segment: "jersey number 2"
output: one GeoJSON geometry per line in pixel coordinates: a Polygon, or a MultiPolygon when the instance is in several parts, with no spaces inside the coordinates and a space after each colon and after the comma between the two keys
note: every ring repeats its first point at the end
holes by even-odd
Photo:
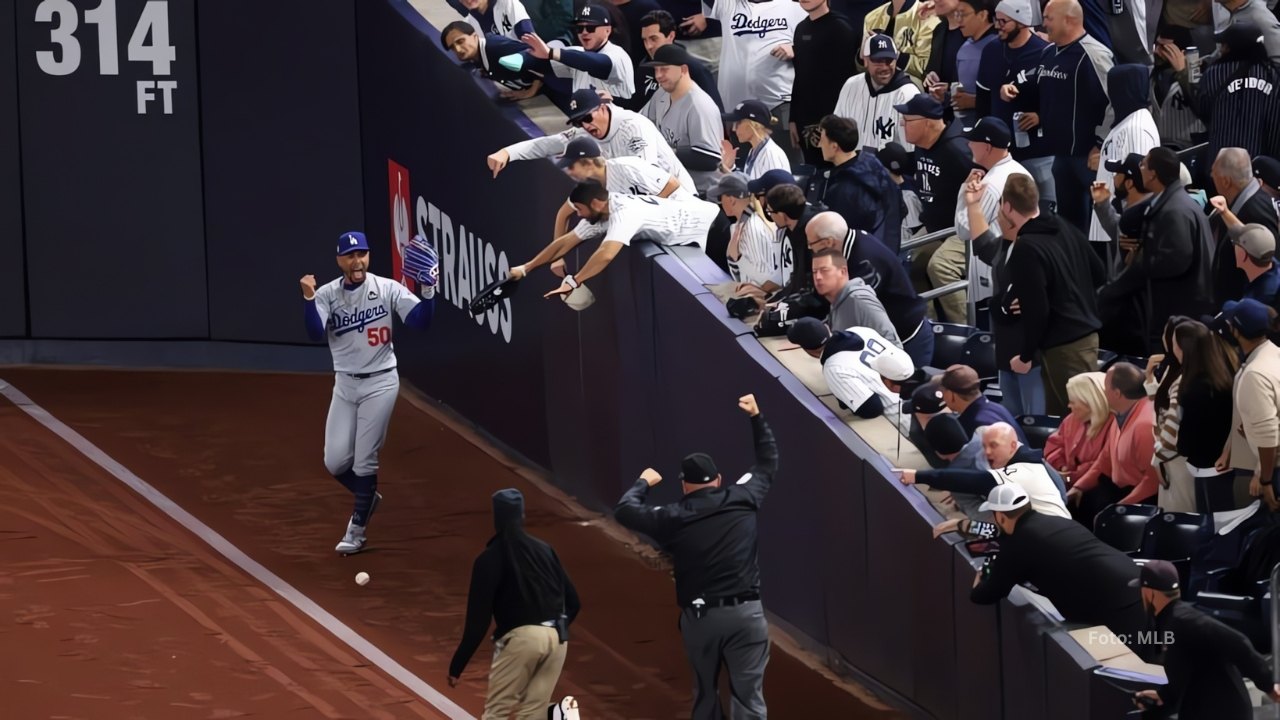
{"type": "Polygon", "coordinates": [[[388,327],[379,327],[377,328],[368,328],[367,333],[368,345],[375,346],[391,343],[391,329],[388,327]]]}

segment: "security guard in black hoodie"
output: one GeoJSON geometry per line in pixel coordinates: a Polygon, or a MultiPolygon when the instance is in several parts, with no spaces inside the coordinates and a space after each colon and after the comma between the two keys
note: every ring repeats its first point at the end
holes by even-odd
{"type": "Polygon", "coordinates": [[[566,657],[568,627],[580,610],[579,598],[555,551],[548,544],[527,534],[524,529],[524,498],[517,489],[505,489],[493,494],[493,509],[496,533],[474,562],[464,632],[449,668],[449,685],[455,686],[493,619],[496,623],[493,654],[484,717],[509,718],[514,710],[519,720],[544,718],[566,657]]]}
{"type": "Polygon", "coordinates": [[[645,502],[649,489],[661,481],[661,476],[651,468],[645,470],[614,508],[617,521],[624,526],[653,538],[673,558],[677,597],[681,609],[680,626],[687,655],[695,676],[694,720],[723,720],[717,688],[720,667],[728,669],[735,720],[764,719],[767,711],[763,696],[763,678],[769,655],[768,628],[760,598],[760,576],[757,558],[757,516],[777,468],[777,450],[772,431],[762,418],[752,394],[738,399],[739,407],[750,416],[757,460],[748,473],[732,484],[725,484],[711,457],[703,453],[690,454],[680,464],[684,495],[678,503],[649,507],[645,502]]]}

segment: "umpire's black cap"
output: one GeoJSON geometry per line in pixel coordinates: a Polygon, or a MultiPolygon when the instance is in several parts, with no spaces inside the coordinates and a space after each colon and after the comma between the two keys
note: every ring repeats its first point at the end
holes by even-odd
{"type": "Polygon", "coordinates": [[[704,453],[695,453],[685,457],[681,464],[681,481],[688,484],[706,484],[714,481],[719,474],[714,462],[710,456],[704,453]]]}
{"type": "Polygon", "coordinates": [[[563,156],[558,162],[560,168],[569,168],[580,159],[600,157],[602,153],[599,144],[595,139],[588,137],[577,137],[568,143],[563,156]]]}
{"type": "Polygon", "coordinates": [[[597,91],[592,87],[578,89],[572,94],[569,106],[568,125],[578,125],[597,108],[601,106],[603,102],[597,91]]]}

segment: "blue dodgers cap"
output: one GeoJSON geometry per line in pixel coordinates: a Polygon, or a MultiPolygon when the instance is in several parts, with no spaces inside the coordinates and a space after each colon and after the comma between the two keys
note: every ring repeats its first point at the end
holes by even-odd
{"type": "Polygon", "coordinates": [[[764,194],[776,186],[784,184],[797,184],[795,177],[790,171],[778,168],[769,171],[760,177],[750,181],[748,185],[749,191],[754,195],[764,194]]]}
{"type": "Polygon", "coordinates": [[[895,110],[904,115],[913,115],[931,119],[943,119],[944,111],[943,105],[927,93],[920,93],[915,95],[906,103],[893,106],[895,110]]]}
{"type": "Polygon", "coordinates": [[[343,234],[339,239],[337,243],[336,254],[340,256],[353,252],[361,250],[368,252],[369,248],[365,234],[357,231],[352,231],[343,234]]]}
{"type": "Polygon", "coordinates": [[[1224,322],[1229,326],[1236,328],[1246,339],[1255,339],[1263,337],[1270,331],[1272,322],[1272,311],[1264,304],[1251,298],[1238,301],[1229,301],[1224,304],[1220,318],[1224,322]]]}

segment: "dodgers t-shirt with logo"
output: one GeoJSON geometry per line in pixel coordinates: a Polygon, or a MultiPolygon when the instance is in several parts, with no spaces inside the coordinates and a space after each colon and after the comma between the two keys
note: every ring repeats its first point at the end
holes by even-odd
{"type": "Polygon", "coordinates": [[[745,0],[717,0],[705,17],[721,21],[723,38],[719,68],[719,89],[724,108],[733,107],[746,100],[755,99],[772,108],[790,101],[794,75],[793,63],[773,57],[771,53],[776,46],[791,43],[797,25],[808,16],[795,0],[767,0],[763,2],[749,2],[745,0]]]}
{"type": "Polygon", "coordinates": [[[366,273],[366,280],[354,289],[346,289],[342,276],[316,289],[315,307],[325,327],[335,372],[348,373],[368,373],[396,367],[396,360],[391,340],[393,312],[398,313],[402,320],[422,301],[402,285],[390,279],[366,273]]]}

